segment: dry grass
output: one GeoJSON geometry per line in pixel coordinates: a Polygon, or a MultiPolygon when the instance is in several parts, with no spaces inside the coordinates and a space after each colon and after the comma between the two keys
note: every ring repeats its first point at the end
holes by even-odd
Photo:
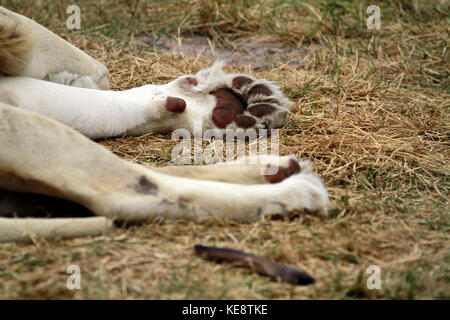
{"type": "MultiPolygon", "coordinates": [[[[8,7],[34,17],[107,65],[111,71],[113,88],[122,89],[149,83],[163,83],[183,74],[195,72],[211,63],[204,59],[152,51],[151,47],[132,41],[133,35],[143,31],[179,37],[201,34],[212,37],[217,44],[233,47],[233,41],[242,37],[270,37],[286,44],[300,46],[307,50],[299,65],[273,63],[270,67],[256,71],[249,66],[239,65],[228,66],[228,71],[249,73],[278,82],[296,104],[288,123],[282,131],[280,153],[313,159],[318,173],[325,179],[332,201],[332,215],[327,218],[303,216],[291,221],[262,221],[251,225],[213,220],[203,224],[170,221],[125,229],[117,228],[112,235],[90,239],[0,245],[0,298],[107,298],[287,299],[400,298],[430,299],[450,297],[450,269],[448,193],[449,183],[449,110],[448,11],[441,5],[408,6],[406,1],[379,1],[382,11],[382,30],[367,30],[364,25],[366,3],[356,4],[345,1],[310,1],[308,5],[300,1],[204,1],[187,6],[188,1],[172,1],[165,7],[160,2],[124,1],[120,7],[105,2],[80,2],[83,13],[83,29],[77,33],[64,30],[65,2],[49,5],[4,1],[8,7]],[[255,253],[305,270],[317,278],[314,286],[299,287],[273,282],[245,271],[202,261],[193,255],[193,245],[198,244],[227,246],[255,253]],[[82,291],[67,291],[65,270],[69,264],[79,264],[82,274],[82,291]],[[365,269],[372,264],[380,266],[382,273],[382,290],[367,290],[365,269]]],[[[143,137],[111,139],[100,143],[125,159],[152,166],[169,164],[172,142],[169,135],[148,135],[143,137]]]]}

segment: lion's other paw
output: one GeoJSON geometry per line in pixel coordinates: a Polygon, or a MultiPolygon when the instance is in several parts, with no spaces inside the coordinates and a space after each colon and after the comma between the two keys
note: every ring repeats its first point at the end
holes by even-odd
{"type": "Polygon", "coordinates": [[[286,97],[278,86],[272,82],[264,79],[256,79],[244,74],[230,74],[223,71],[223,63],[217,62],[209,68],[201,70],[197,74],[180,77],[173,82],[187,98],[185,99],[192,101],[187,107],[188,113],[192,113],[191,122],[201,120],[203,121],[203,129],[272,129],[281,128],[286,121],[293,103],[286,97]],[[204,112],[199,111],[203,108],[204,112]]]}
{"type": "Polygon", "coordinates": [[[240,75],[235,77],[231,80],[231,86],[227,88],[221,88],[211,91],[210,94],[216,97],[217,102],[212,114],[212,118],[215,125],[220,129],[235,129],[239,128],[246,129],[250,128],[261,129],[274,129],[282,127],[287,119],[291,103],[282,93],[278,87],[269,81],[262,79],[253,79],[249,77],[240,75]]]}

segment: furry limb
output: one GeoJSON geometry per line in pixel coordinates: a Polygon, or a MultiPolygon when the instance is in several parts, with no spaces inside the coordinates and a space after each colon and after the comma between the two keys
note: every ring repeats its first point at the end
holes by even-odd
{"type": "Polygon", "coordinates": [[[30,59],[30,55],[34,42],[30,36],[30,31],[26,30],[25,26],[21,25],[18,20],[9,15],[7,11],[0,7],[0,74],[7,75],[17,75],[21,73],[22,69],[26,66],[30,59]]]}
{"type": "Polygon", "coordinates": [[[90,217],[88,218],[64,218],[50,219],[26,218],[22,219],[0,218],[0,242],[30,241],[36,238],[42,238],[46,239],[55,238],[70,238],[92,236],[96,236],[105,233],[112,225],[112,221],[104,217],[90,217]]]}

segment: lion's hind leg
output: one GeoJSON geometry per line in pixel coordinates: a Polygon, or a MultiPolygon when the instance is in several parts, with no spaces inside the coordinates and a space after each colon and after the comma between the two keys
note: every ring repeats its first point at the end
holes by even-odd
{"type": "Polygon", "coordinates": [[[49,239],[50,238],[71,238],[89,236],[95,236],[105,232],[112,226],[112,221],[104,217],[90,217],[88,218],[76,218],[72,219],[62,218],[55,219],[35,218],[18,219],[10,218],[0,218],[0,242],[30,241],[39,238],[49,239]]]}
{"type": "MultiPolygon", "coordinates": [[[[268,215],[285,216],[295,210],[307,209],[312,211],[325,210],[328,204],[328,194],[322,181],[312,171],[299,172],[297,167],[283,166],[288,175],[275,183],[245,185],[240,183],[229,183],[180,177],[159,173],[119,158],[67,126],[33,112],[0,104],[0,185],[0,189],[17,192],[34,193],[65,199],[78,203],[96,215],[127,222],[144,222],[155,218],[186,219],[200,220],[205,218],[212,217],[242,221],[254,221],[268,215]],[[290,169],[295,172],[289,176],[290,169]]],[[[8,224],[2,226],[0,220],[0,233],[7,234],[8,224]]],[[[30,224],[39,229],[39,224],[30,224]]]]}
{"type": "Polygon", "coordinates": [[[193,179],[243,184],[245,185],[277,183],[282,181],[290,176],[301,172],[306,173],[313,173],[312,163],[308,160],[298,160],[295,155],[282,156],[268,155],[253,156],[243,157],[237,160],[209,165],[197,166],[178,166],[156,167],[151,169],[166,174],[193,179]]]}

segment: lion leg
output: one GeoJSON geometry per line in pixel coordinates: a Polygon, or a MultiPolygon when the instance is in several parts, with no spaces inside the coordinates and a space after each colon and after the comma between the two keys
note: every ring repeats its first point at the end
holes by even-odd
{"type": "Polygon", "coordinates": [[[106,232],[112,227],[112,221],[104,217],[90,217],[88,218],[77,218],[73,219],[61,218],[54,219],[36,218],[15,219],[7,218],[0,218],[0,242],[12,242],[33,240],[37,238],[42,238],[46,239],[53,238],[66,238],[66,239],[79,237],[96,236],[106,232]]]}
{"type": "MultiPolygon", "coordinates": [[[[248,185],[191,179],[159,173],[119,158],[72,129],[55,121],[35,113],[5,105],[0,106],[0,189],[18,192],[41,194],[73,201],[87,208],[96,215],[123,221],[144,221],[158,217],[177,219],[201,219],[210,216],[241,221],[254,221],[265,215],[287,215],[290,211],[300,209],[317,210],[326,209],[328,197],[323,184],[318,177],[311,173],[296,173],[275,184],[248,185]]],[[[7,227],[0,225],[0,232],[7,227]]]]}
{"type": "Polygon", "coordinates": [[[311,162],[307,160],[298,161],[294,155],[284,156],[280,156],[259,155],[255,156],[244,157],[235,161],[232,161],[210,165],[196,166],[178,166],[156,167],[152,169],[158,172],[171,175],[193,179],[225,182],[251,185],[252,184],[260,184],[277,183],[285,179],[290,176],[301,172],[306,173],[313,173],[313,168],[311,162]]]}
{"type": "Polygon", "coordinates": [[[168,118],[174,120],[183,115],[186,105],[185,101],[160,90],[158,86],[150,85],[124,91],[98,90],[69,86],[26,77],[5,77],[0,79],[0,101],[9,105],[35,112],[58,121],[93,139],[122,135],[146,123],[158,122],[168,118]]]}
{"type": "Polygon", "coordinates": [[[104,89],[109,89],[109,73],[105,66],[68,42],[64,40],[49,30],[28,18],[10,11],[0,5],[0,74],[12,76],[24,76],[39,79],[43,79],[68,85],[104,89]]]}

